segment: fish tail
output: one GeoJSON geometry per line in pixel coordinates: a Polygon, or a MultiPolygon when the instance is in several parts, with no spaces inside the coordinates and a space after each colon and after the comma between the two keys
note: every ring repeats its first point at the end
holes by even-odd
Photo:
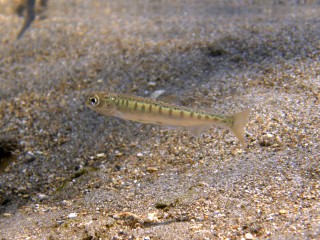
{"type": "Polygon", "coordinates": [[[249,119],[250,111],[250,109],[248,109],[244,110],[244,111],[236,113],[230,116],[234,119],[232,126],[231,125],[231,130],[238,139],[243,147],[245,147],[247,146],[245,138],[245,127],[249,119]]]}

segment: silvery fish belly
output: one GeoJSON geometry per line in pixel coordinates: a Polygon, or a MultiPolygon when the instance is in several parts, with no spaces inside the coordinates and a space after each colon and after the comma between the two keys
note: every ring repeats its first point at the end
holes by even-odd
{"type": "Polygon", "coordinates": [[[94,91],[87,96],[86,105],[95,111],[103,115],[119,117],[123,119],[145,123],[156,124],[170,126],[185,127],[195,136],[210,128],[212,125],[229,129],[239,140],[242,146],[246,147],[245,134],[244,129],[249,119],[250,109],[228,116],[224,116],[212,114],[196,110],[159,101],[152,99],[135,96],[98,91],[94,91]]]}

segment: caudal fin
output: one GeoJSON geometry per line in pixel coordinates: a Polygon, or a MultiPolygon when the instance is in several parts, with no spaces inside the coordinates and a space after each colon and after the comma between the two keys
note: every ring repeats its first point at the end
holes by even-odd
{"type": "Polygon", "coordinates": [[[234,120],[231,130],[238,139],[243,147],[245,147],[247,146],[245,138],[245,126],[247,123],[249,119],[250,112],[251,110],[249,109],[247,109],[243,111],[232,115],[231,118],[232,116],[234,120]]]}

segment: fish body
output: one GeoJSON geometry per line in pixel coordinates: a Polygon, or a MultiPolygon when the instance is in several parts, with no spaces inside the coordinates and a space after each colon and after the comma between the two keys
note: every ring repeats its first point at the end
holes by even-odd
{"type": "Polygon", "coordinates": [[[109,92],[94,91],[87,96],[86,105],[95,111],[103,115],[109,116],[113,116],[128,120],[144,123],[148,123],[155,124],[178,127],[185,127],[194,135],[198,135],[211,127],[212,125],[226,128],[233,132],[243,146],[246,146],[244,128],[249,119],[250,109],[228,116],[217,115],[200,111],[197,111],[190,108],[175,105],[159,101],[158,100],[122,94],[109,93],[109,92]]]}

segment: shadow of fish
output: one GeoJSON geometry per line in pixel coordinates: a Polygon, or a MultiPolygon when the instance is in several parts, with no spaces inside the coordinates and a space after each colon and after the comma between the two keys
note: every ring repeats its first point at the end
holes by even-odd
{"type": "MultiPolygon", "coordinates": [[[[20,39],[28,28],[30,27],[36,16],[36,0],[22,0],[21,2],[20,0],[15,8],[15,12],[20,16],[24,16],[25,17],[23,25],[16,39],[20,39]]],[[[48,0],[40,0],[38,4],[39,5],[38,9],[38,13],[39,12],[47,7],[48,0]]]]}

